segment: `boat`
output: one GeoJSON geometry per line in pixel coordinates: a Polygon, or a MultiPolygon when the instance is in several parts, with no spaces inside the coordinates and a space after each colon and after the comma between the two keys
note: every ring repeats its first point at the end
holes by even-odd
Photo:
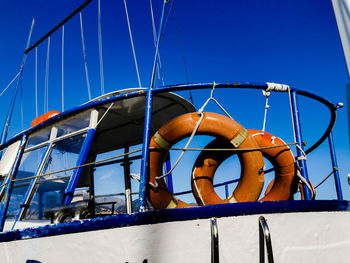
{"type": "MultiPolygon", "coordinates": [[[[347,223],[350,218],[350,202],[345,199],[348,194],[342,191],[344,177],[338,167],[334,130],[337,113],[344,105],[319,95],[284,83],[268,82],[208,82],[162,85],[159,47],[170,8],[175,2],[166,0],[162,3],[159,27],[155,39],[155,49],[150,86],[133,88],[128,87],[103,94],[62,112],[46,108],[44,114],[34,116],[29,127],[7,138],[14,105],[20,88],[27,56],[43,43],[50,43],[49,37],[76,16],[91,4],[92,0],[87,0],[38,40],[31,45],[32,24],[21,68],[13,81],[15,88],[2,134],[0,168],[1,179],[0,192],[0,244],[1,262],[184,262],[347,262],[350,243],[350,231],[347,223]],[[306,111],[311,111],[311,142],[305,141],[303,104],[309,104],[306,111]],[[318,187],[330,177],[334,178],[323,194],[318,187]],[[270,128],[270,118],[276,121],[277,129],[270,128]],[[236,103],[242,112],[231,112],[236,103]],[[279,105],[276,116],[269,113],[279,105]],[[289,136],[275,132],[289,130],[289,136]],[[329,155],[328,162],[324,161],[325,149],[329,155]],[[260,104],[249,98],[259,96],[260,104]],[[317,126],[312,119],[322,122],[317,126]],[[327,199],[331,190],[334,196],[327,199]]],[[[81,33],[86,81],[88,74],[83,32],[81,33]]],[[[45,74],[45,97],[48,97],[48,70],[45,74]]]]}

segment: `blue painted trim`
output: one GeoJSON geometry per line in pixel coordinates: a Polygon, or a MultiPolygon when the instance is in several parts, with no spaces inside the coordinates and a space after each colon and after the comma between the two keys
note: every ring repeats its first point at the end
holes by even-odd
{"type": "MultiPolygon", "coordinates": [[[[26,212],[25,210],[27,209],[26,206],[29,205],[30,205],[32,197],[33,196],[31,196],[34,189],[35,185],[37,181],[37,177],[36,177],[32,179],[30,184],[28,188],[24,197],[24,201],[16,217],[13,227],[13,229],[18,220],[20,220],[22,216],[22,214],[26,212]]],[[[48,155],[52,145],[52,143],[49,143],[47,146],[45,151],[35,173],[35,176],[38,176],[41,171],[41,167],[43,167],[44,163],[44,161],[45,163],[47,158],[44,157],[48,156],[48,155]]]]}
{"type": "Polygon", "coordinates": [[[162,35],[162,30],[164,21],[164,17],[166,6],[168,2],[164,0],[162,9],[161,18],[159,26],[158,34],[155,52],[153,64],[152,76],[150,86],[147,93],[145,115],[144,129],[143,140],[142,152],[141,167],[140,181],[139,190],[139,211],[141,212],[145,210],[146,192],[147,177],[149,164],[149,147],[150,139],[151,135],[150,134],[152,114],[153,90],[155,78],[155,74],[157,65],[157,61],[159,47],[162,35]]]}
{"type": "MultiPolygon", "coordinates": [[[[74,192],[80,176],[82,169],[83,171],[83,166],[79,168],[75,169],[73,174],[67,186],[65,191],[65,195],[64,204],[69,204],[72,200],[73,196],[72,196],[74,192]]],[[[79,166],[84,164],[92,143],[96,130],[94,129],[89,129],[87,133],[87,135],[82,146],[82,148],[80,152],[79,157],[77,161],[76,166],[79,166]]]]}
{"type": "MultiPolygon", "coordinates": [[[[167,183],[167,185],[169,190],[172,194],[174,193],[173,184],[172,173],[171,173],[166,177],[167,183]]],[[[168,155],[167,153],[165,163],[166,169],[166,173],[168,173],[171,169],[171,163],[170,156],[170,152],[168,152],[168,155]]]]}
{"type": "Polygon", "coordinates": [[[27,136],[24,134],[20,143],[20,147],[18,152],[17,153],[15,161],[13,166],[8,176],[10,176],[9,179],[8,183],[9,187],[6,188],[6,192],[4,194],[4,199],[3,197],[1,201],[0,212],[0,232],[4,231],[3,230],[4,225],[5,221],[11,194],[12,193],[13,185],[13,181],[11,180],[15,179],[19,166],[20,165],[24,150],[27,140],[27,136]]]}
{"type": "Polygon", "coordinates": [[[153,98],[152,94],[152,90],[150,89],[147,94],[146,110],[145,117],[144,127],[143,142],[142,150],[141,169],[140,177],[139,192],[139,211],[141,212],[145,210],[146,190],[147,179],[149,163],[149,152],[150,136],[151,138],[150,132],[152,112],[152,100],[153,98]]]}
{"type": "Polygon", "coordinates": [[[343,200],[343,198],[340,180],[339,175],[338,165],[336,155],[335,148],[333,140],[333,133],[331,132],[328,137],[329,144],[331,157],[334,174],[334,179],[336,188],[337,196],[338,200],[343,200]]]}
{"type": "Polygon", "coordinates": [[[45,237],[85,232],[124,227],[142,225],[201,219],[207,219],[213,217],[219,217],[238,216],[264,214],[303,212],[343,211],[350,211],[350,202],[346,201],[330,200],[313,200],[309,201],[293,201],[253,202],[215,205],[189,208],[162,210],[158,210],[140,213],[135,213],[130,215],[125,214],[96,218],[89,220],[80,220],[67,223],[63,223],[34,228],[29,228],[22,230],[18,230],[0,233],[0,242],[7,242],[24,239],[45,237]]]}
{"type": "MultiPolygon", "coordinates": [[[[290,95],[292,107],[292,111],[294,122],[293,121],[295,136],[296,140],[299,146],[298,148],[297,146],[297,159],[305,157],[303,153],[304,150],[303,143],[301,127],[300,117],[298,105],[297,100],[297,95],[295,91],[292,91],[290,95]]],[[[306,180],[306,181],[310,183],[308,175],[307,167],[305,159],[299,159],[298,162],[300,169],[301,174],[306,180]]],[[[303,183],[303,187],[305,200],[311,200],[311,192],[309,188],[304,184],[303,183]]]]}

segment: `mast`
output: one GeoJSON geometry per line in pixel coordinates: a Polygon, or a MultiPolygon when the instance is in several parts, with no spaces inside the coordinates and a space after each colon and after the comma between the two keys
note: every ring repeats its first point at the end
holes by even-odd
{"type": "MultiPolygon", "coordinates": [[[[333,9],[336,19],[338,30],[340,37],[347,68],[348,76],[350,80],[350,0],[332,0],[333,9]]],[[[349,139],[350,137],[350,82],[346,86],[347,114],[348,112],[348,121],[349,139]]]]}

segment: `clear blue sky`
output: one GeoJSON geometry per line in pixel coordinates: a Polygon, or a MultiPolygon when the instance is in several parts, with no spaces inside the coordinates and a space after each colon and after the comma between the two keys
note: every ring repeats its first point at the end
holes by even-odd
{"type": "MultiPolygon", "coordinates": [[[[190,82],[201,82],[266,81],[283,83],[318,94],[335,103],[345,102],[345,85],[349,82],[335,20],[330,0],[287,0],[195,1],[177,0],[175,7],[190,82]]],[[[83,2],[75,0],[68,1],[56,0],[47,1],[2,0],[0,4],[0,85],[1,91],[19,70],[32,18],[36,19],[32,40],[33,43],[83,2]]],[[[138,86],[122,0],[114,1],[101,0],[105,87],[106,92],[138,86]]],[[[81,47],[79,20],[77,16],[66,25],[65,46],[65,90],[65,109],[71,108],[88,100],[81,47]]],[[[149,85],[154,52],[149,0],[129,1],[128,6],[143,87],[149,85]]],[[[262,128],[264,99],[260,92],[236,92],[229,96],[224,91],[217,91],[218,98],[234,117],[247,128],[262,128]]],[[[186,79],[179,42],[175,16],[173,11],[168,20],[163,41],[160,48],[165,84],[185,83],[186,79]]],[[[97,36],[97,1],[93,1],[83,12],[88,65],[93,97],[100,96],[97,36]]],[[[289,142],[293,140],[290,128],[290,116],[286,96],[272,94],[270,101],[270,109],[266,130],[289,142]]],[[[61,63],[61,29],[51,39],[49,93],[49,110],[61,110],[61,63]]],[[[346,175],[350,172],[348,134],[346,110],[341,108],[338,112],[338,118],[334,132],[344,196],[350,199],[346,175]]],[[[326,110],[314,103],[301,99],[304,106],[301,111],[304,138],[310,145],[320,136],[329,116],[326,110]]],[[[35,116],[34,95],[34,52],[28,55],[23,81],[24,112],[24,128],[28,127],[35,116]]],[[[310,178],[316,186],[330,171],[327,148],[325,143],[318,152],[310,155],[309,161],[310,178]]],[[[47,41],[38,48],[40,103],[39,113],[43,114],[43,98],[46,50],[47,41]]],[[[335,198],[331,177],[319,190],[319,198],[335,198]]],[[[0,98],[2,117],[7,113],[12,88],[0,98]]],[[[20,115],[17,107],[15,114],[11,135],[21,130],[20,115]]],[[[194,103],[198,108],[204,102],[207,93],[195,92],[194,103]]],[[[162,1],[152,1],[158,26],[162,1]]],[[[188,92],[181,95],[188,97],[188,92]]]]}

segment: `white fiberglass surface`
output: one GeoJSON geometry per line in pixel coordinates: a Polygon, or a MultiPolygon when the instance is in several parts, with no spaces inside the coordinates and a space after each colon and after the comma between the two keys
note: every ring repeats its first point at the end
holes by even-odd
{"type": "Polygon", "coordinates": [[[20,141],[18,141],[12,144],[7,148],[0,161],[0,176],[5,176],[10,170],[13,165],[20,145],[20,141]]]}

